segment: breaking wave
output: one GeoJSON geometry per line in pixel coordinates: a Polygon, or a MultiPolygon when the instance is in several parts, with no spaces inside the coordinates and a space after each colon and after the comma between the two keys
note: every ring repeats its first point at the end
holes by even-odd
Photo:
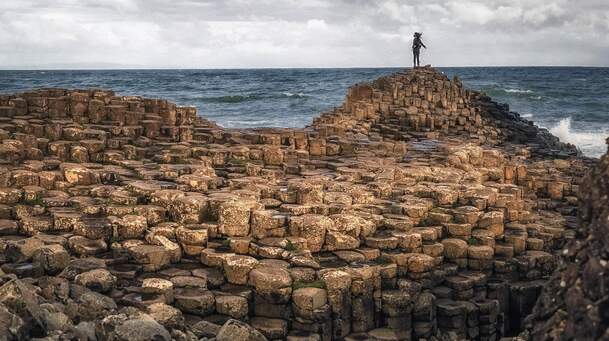
{"type": "Polygon", "coordinates": [[[594,132],[578,131],[574,131],[571,126],[571,118],[564,118],[555,126],[550,128],[549,131],[563,142],[574,144],[587,156],[596,157],[600,157],[607,150],[605,140],[609,135],[609,131],[594,132]]]}
{"type": "Polygon", "coordinates": [[[287,97],[292,97],[301,98],[306,97],[308,96],[301,92],[297,93],[288,92],[284,92],[281,94],[287,97]]]}
{"type": "Polygon", "coordinates": [[[501,89],[505,92],[510,93],[523,93],[521,94],[529,93],[533,93],[533,91],[532,90],[524,89],[501,89]]]}

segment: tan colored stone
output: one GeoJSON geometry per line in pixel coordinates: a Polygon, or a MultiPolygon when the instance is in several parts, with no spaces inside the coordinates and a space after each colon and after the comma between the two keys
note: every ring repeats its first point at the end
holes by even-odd
{"type": "Polygon", "coordinates": [[[352,236],[333,231],[329,231],[326,235],[325,242],[326,247],[328,251],[343,250],[348,250],[357,248],[360,246],[360,242],[359,238],[352,237],[352,236]]]}
{"type": "Polygon", "coordinates": [[[245,318],[248,314],[248,302],[246,298],[241,296],[227,295],[220,295],[216,297],[216,311],[220,314],[226,315],[236,319],[241,319],[245,318]]]}
{"type": "Polygon", "coordinates": [[[416,273],[427,272],[432,270],[434,266],[434,258],[430,256],[423,254],[410,254],[410,257],[408,259],[408,271],[416,273]]]}
{"type": "Polygon", "coordinates": [[[278,211],[274,210],[255,210],[251,212],[251,233],[253,237],[260,239],[271,237],[282,237],[286,235],[287,216],[282,214],[278,211]]]}
{"type": "Polygon", "coordinates": [[[159,294],[165,296],[165,303],[170,304],[174,301],[174,286],[172,282],[168,280],[160,278],[145,278],[142,283],[142,292],[152,294],[159,294]]]}
{"type": "Polygon", "coordinates": [[[312,252],[320,252],[325,241],[326,231],[333,228],[334,222],[329,218],[321,215],[309,214],[304,214],[306,215],[290,217],[289,228],[291,235],[301,237],[306,239],[308,249],[312,252]]]}
{"type": "Polygon", "coordinates": [[[76,185],[90,185],[95,184],[99,182],[99,176],[91,170],[87,168],[77,164],[63,164],[63,173],[65,180],[69,183],[76,185]]]}
{"type": "Polygon", "coordinates": [[[205,196],[194,195],[192,196],[179,196],[173,201],[173,205],[171,207],[171,214],[178,222],[186,224],[194,224],[202,222],[208,211],[208,200],[205,196]]]}
{"type": "Polygon", "coordinates": [[[36,250],[33,256],[33,260],[41,265],[47,274],[54,275],[58,273],[64,269],[68,264],[70,260],[70,256],[63,246],[59,244],[53,244],[47,245],[41,247],[36,250]]]}
{"type": "Polygon", "coordinates": [[[442,240],[442,244],[444,245],[444,256],[449,259],[455,259],[462,258],[466,256],[468,251],[468,245],[466,241],[459,239],[450,238],[442,240]]]}
{"type": "Polygon", "coordinates": [[[248,235],[250,231],[250,211],[256,206],[255,202],[243,200],[230,200],[220,204],[218,211],[218,221],[219,225],[218,228],[220,233],[232,237],[243,237],[248,235]]]}
{"type": "Polygon", "coordinates": [[[293,291],[292,297],[293,303],[301,309],[310,311],[321,308],[323,306],[327,303],[327,294],[325,289],[311,287],[307,287],[298,289],[293,291]]]}
{"type": "Polygon", "coordinates": [[[227,257],[223,259],[223,266],[224,272],[229,283],[238,284],[242,285],[247,284],[250,271],[258,264],[258,260],[254,258],[249,256],[239,255],[233,255],[227,257]]]}
{"type": "Polygon", "coordinates": [[[132,239],[138,239],[143,237],[148,227],[147,221],[145,217],[136,215],[127,215],[115,220],[113,223],[115,231],[115,237],[121,240],[132,239]]]}
{"type": "Polygon", "coordinates": [[[74,280],[76,284],[82,285],[92,290],[97,291],[104,293],[108,292],[113,289],[117,279],[108,270],[104,269],[97,269],[84,272],[76,276],[74,280]]]}
{"type": "Polygon", "coordinates": [[[178,241],[183,244],[201,246],[206,246],[208,239],[208,234],[207,230],[200,225],[188,225],[178,227],[175,231],[176,237],[178,241]]]}
{"type": "Polygon", "coordinates": [[[469,245],[467,253],[468,253],[468,257],[474,259],[492,259],[494,253],[494,249],[493,248],[489,246],[479,245],[469,245]]]}

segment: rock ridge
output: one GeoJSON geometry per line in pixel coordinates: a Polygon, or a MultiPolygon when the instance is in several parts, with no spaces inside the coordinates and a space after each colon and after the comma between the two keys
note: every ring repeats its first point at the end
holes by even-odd
{"type": "Polygon", "coordinates": [[[520,333],[565,244],[574,238],[580,182],[593,161],[582,157],[574,146],[565,144],[481,93],[465,89],[457,78],[451,80],[433,68],[427,67],[398,73],[350,88],[344,104],[317,117],[310,126],[300,129],[226,129],[197,115],[195,107],[181,107],[166,100],[117,95],[111,90],[39,89],[0,97],[0,279],[0,333],[8,339],[159,340],[495,340],[520,333]]]}

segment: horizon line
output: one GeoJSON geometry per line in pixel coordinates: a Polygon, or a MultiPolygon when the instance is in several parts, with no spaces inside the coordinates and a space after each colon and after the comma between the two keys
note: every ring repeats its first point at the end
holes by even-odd
{"type": "MultiPolygon", "coordinates": [[[[185,68],[171,67],[126,67],[106,68],[88,67],[64,68],[60,67],[38,68],[0,68],[0,71],[115,71],[160,70],[226,70],[313,70],[350,69],[412,69],[412,66],[346,66],[340,67],[232,67],[211,67],[207,68],[189,67],[185,68]]],[[[591,65],[491,65],[485,66],[481,65],[461,66],[431,66],[435,68],[441,69],[446,68],[609,68],[609,65],[605,66],[591,65]]]]}

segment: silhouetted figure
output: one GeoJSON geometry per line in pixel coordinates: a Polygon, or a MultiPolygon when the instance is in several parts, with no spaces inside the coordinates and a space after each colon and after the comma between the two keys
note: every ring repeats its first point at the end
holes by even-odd
{"type": "Polygon", "coordinates": [[[424,44],[421,39],[422,33],[416,32],[415,32],[412,46],[413,54],[413,60],[414,66],[415,68],[419,66],[420,66],[420,51],[421,47],[426,48],[424,44]]]}

